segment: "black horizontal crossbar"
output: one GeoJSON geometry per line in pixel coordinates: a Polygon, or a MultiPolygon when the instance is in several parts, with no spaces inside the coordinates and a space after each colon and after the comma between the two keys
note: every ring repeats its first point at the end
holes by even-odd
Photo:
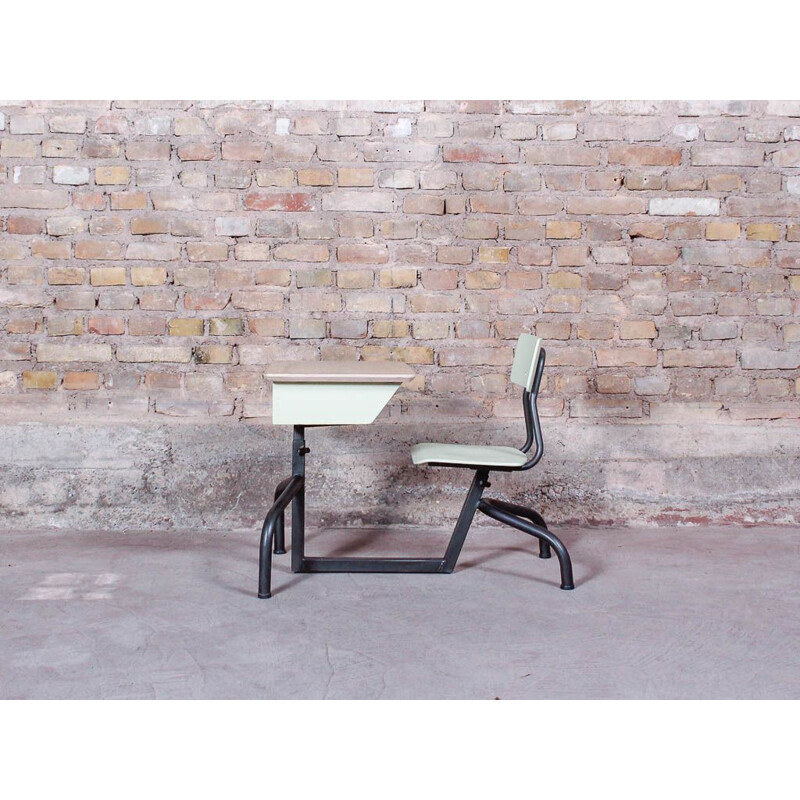
{"type": "Polygon", "coordinates": [[[301,562],[299,572],[350,572],[373,573],[440,573],[445,572],[445,561],[440,558],[379,558],[357,557],[344,558],[332,557],[304,557],[301,562]]]}

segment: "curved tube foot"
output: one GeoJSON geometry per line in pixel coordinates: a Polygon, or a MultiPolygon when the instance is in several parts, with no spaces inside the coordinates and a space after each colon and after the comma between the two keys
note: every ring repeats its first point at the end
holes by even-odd
{"type": "MultiPolygon", "coordinates": [[[[535,537],[542,543],[547,544],[547,553],[553,548],[559,561],[561,577],[561,590],[574,590],[574,584],[571,560],[566,548],[559,538],[544,527],[529,520],[533,514],[543,522],[542,517],[532,510],[524,507],[492,499],[480,500],[478,509],[488,516],[535,537]]],[[[540,558],[543,550],[540,543],[540,558]]]]}
{"type": "Polygon", "coordinates": [[[273,540],[280,520],[282,525],[283,511],[296,494],[302,490],[305,479],[301,476],[295,476],[283,482],[285,485],[273,504],[266,516],[262,528],[260,542],[259,561],[258,598],[263,599],[271,597],[271,570],[273,547],[273,540]]]}

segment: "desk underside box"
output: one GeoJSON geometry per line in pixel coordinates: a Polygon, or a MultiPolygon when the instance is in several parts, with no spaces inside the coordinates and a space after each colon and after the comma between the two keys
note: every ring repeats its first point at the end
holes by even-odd
{"type": "Polygon", "coordinates": [[[275,382],[273,386],[273,424],[288,425],[359,425],[372,423],[399,388],[400,383],[285,383],[275,382]]]}
{"type": "Polygon", "coordinates": [[[403,382],[413,378],[414,372],[404,364],[395,362],[318,362],[281,362],[273,364],[265,374],[273,383],[273,423],[284,425],[359,425],[372,423],[403,382]]]}

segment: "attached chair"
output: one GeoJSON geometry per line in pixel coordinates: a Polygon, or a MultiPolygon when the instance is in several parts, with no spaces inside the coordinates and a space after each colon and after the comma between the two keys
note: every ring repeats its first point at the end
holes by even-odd
{"type": "Polygon", "coordinates": [[[457,561],[476,511],[480,511],[490,517],[539,539],[539,558],[551,558],[551,546],[555,551],[560,564],[561,589],[570,590],[574,588],[570,556],[562,542],[549,531],[543,517],[537,512],[527,507],[495,499],[482,499],[483,490],[491,485],[487,479],[491,470],[508,472],[529,470],[541,460],[544,448],[536,402],[546,358],[541,339],[529,334],[522,334],[518,341],[510,377],[512,382],[523,387],[523,407],[527,433],[526,441],[521,449],[502,446],[480,446],[453,444],[422,443],[413,447],[411,453],[414,464],[426,464],[431,466],[475,469],[475,475],[458,519],[439,571],[452,572],[457,561]],[[536,447],[533,455],[529,452],[534,443],[536,447]]]}

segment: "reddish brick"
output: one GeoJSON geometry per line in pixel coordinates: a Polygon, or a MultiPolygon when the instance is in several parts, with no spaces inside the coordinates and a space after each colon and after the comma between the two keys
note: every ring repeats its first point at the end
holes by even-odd
{"type": "Polygon", "coordinates": [[[269,211],[277,210],[291,212],[314,211],[315,207],[314,195],[304,193],[286,193],[252,192],[245,196],[245,207],[252,210],[269,211]]]}

